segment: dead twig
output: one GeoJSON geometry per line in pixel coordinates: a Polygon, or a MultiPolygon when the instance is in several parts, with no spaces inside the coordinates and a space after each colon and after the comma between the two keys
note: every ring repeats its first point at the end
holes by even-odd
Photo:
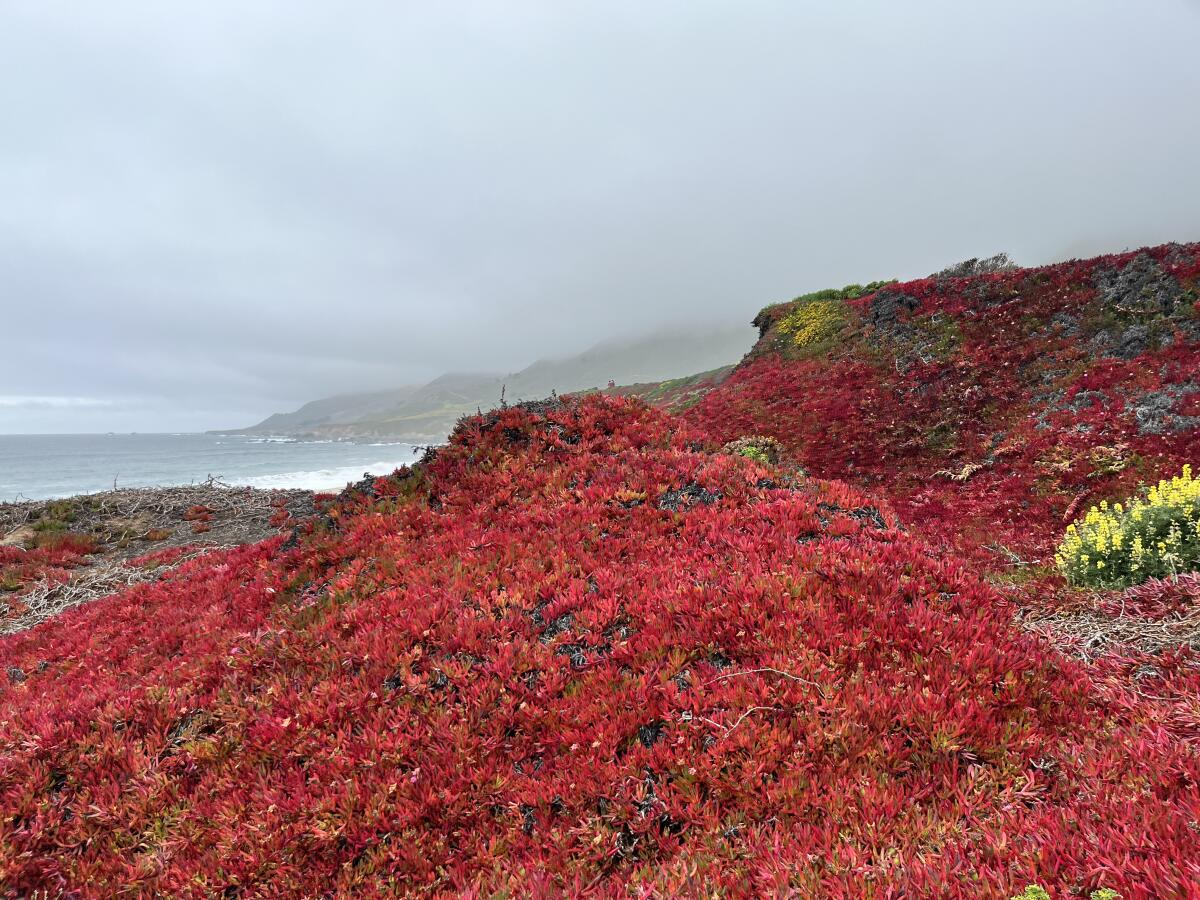
{"type": "Polygon", "coordinates": [[[765,710],[782,711],[782,707],[755,705],[742,712],[731,726],[706,717],[697,715],[685,710],[681,715],[681,721],[687,722],[698,721],[702,722],[725,731],[723,737],[727,736],[741,724],[752,712],[765,710]]]}
{"type": "Polygon", "coordinates": [[[1019,567],[1027,567],[1035,564],[1025,560],[1012,550],[997,542],[998,543],[986,545],[984,548],[1005,558],[1013,565],[1019,567]]]}
{"type": "Polygon", "coordinates": [[[985,465],[980,463],[967,463],[957,472],[946,469],[938,470],[933,473],[931,477],[943,477],[959,483],[964,483],[973,475],[985,468],[985,465]]]}
{"type": "Polygon", "coordinates": [[[1125,615],[1123,607],[1120,615],[1112,616],[1093,610],[1040,613],[1026,610],[1019,618],[1019,624],[1026,630],[1043,636],[1060,649],[1087,662],[1101,655],[1112,645],[1123,645],[1151,654],[1184,646],[1200,650],[1200,610],[1192,610],[1188,614],[1157,619],[1145,619],[1125,615]]]}
{"type": "Polygon", "coordinates": [[[723,674],[704,683],[706,685],[731,678],[760,673],[772,673],[809,686],[813,687],[823,699],[828,699],[826,692],[820,684],[785,671],[769,667],[761,667],[753,669],[723,674]]]}
{"type": "Polygon", "coordinates": [[[734,723],[731,727],[730,725],[724,736],[727,737],[750,715],[756,711],[768,710],[773,711],[780,711],[780,707],[762,706],[752,706],[743,712],[734,723]]]}

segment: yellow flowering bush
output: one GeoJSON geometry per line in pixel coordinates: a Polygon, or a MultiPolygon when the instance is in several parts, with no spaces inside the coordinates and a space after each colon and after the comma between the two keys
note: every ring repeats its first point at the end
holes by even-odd
{"type": "Polygon", "coordinates": [[[1051,896],[1045,889],[1038,885],[1029,885],[1021,893],[1010,898],[1010,900],[1051,900],[1051,896]]]}
{"type": "Polygon", "coordinates": [[[1069,526],[1056,554],[1057,565],[1069,582],[1076,585],[1107,588],[1128,587],[1154,577],[1166,577],[1200,568],[1200,479],[1193,478],[1191,466],[1184,466],[1181,475],[1160,482],[1142,497],[1110,506],[1105,501],[1091,508],[1082,520],[1069,526]]]}
{"type": "Polygon", "coordinates": [[[792,335],[794,344],[798,347],[807,348],[813,347],[835,336],[842,328],[848,316],[848,311],[843,301],[858,299],[874,293],[895,282],[892,280],[872,281],[866,285],[851,284],[841,288],[828,288],[804,294],[782,303],[773,304],[761,310],[753,323],[764,330],[775,322],[782,333],[792,335]]]}
{"type": "MultiPolygon", "coordinates": [[[[1030,884],[1021,893],[1010,898],[1010,900],[1052,900],[1051,894],[1039,885],[1030,884]]],[[[1101,888],[1089,894],[1090,900],[1121,900],[1121,895],[1111,888],[1101,888]]]]}
{"type": "Polygon", "coordinates": [[[801,303],[779,323],[779,331],[791,335],[796,346],[805,347],[822,342],[834,336],[843,326],[846,316],[845,306],[840,299],[819,299],[801,303]]]}

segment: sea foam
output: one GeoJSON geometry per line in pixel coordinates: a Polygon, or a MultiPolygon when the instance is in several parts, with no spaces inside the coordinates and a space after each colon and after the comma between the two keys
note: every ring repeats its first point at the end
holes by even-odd
{"type": "Polygon", "coordinates": [[[351,465],[331,468],[263,475],[237,479],[236,483],[263,489],[304,489],[318,491],[340,490],[348,484],[362,479],[365,472],[377,476],[387,475],[412,461],[408,460],[351,465]]]}

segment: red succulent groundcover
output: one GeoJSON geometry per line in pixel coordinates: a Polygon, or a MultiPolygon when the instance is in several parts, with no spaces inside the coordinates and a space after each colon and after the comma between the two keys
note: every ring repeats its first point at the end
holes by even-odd
{"type": "Polygon", "coordinates": [[[634,399],[598,395],[503,409],[462,422],[447,445],[416,466],[347,490],[291,536],[190,561],[168,581],[139,586],[0,641],[0,883],[9,895],[317,896],[359,894],[897,897],[1007,897],[1036,881],[1062,897],[1110,887],[1129,897],[1194,896],[1200,883],[1200,670],[1187,647],[1154,656],[1152,678],[1133,680],[1145,660],[1116,654],[1086,666],[1017,626],[1018,603],[1068,592],[1044,564],[1071,508],[1189,461],[1197,434],[1190,419],[1197,360],[1189,318],[1200,252],[1173,247],[1038,270],[916,282],[853,301],[843,343],[814,358],[792,352],[769,319],[753,356],[680,419],[634,399]],[[1091,315],[1132,265],[1153,303],[1171,293],[1163,327],[1129,335],[1125,319],[1091,315]],[[726,439],[770,433],[812,474],[716,451],[726,439]],[[1005,551],[1027,559],[1032,572],[1018,588],[998,583],[1005,551]]]}
{"type": "Polygon", "coordinates": [[[903,518],[976,560],[996,561],[995,544],[1040,557],[1050,554],[1066,523],[1101,498],[1125,496],[1139,484],[1178,474],[1181,464],[1200,461],[1200,244],[1170,245],[1083,261],[966,277],[936,276],[896,285],[846,303],[849,323],[838,338],[815,355],[798,352],[775,326],[793,307],[783,303],[760,314],[763,339],[734,375],[685,414],[691,422],[723,441],[754,433],[775,437],[809,468],[826,478],[846,479],[889,497],[903,518]]]}

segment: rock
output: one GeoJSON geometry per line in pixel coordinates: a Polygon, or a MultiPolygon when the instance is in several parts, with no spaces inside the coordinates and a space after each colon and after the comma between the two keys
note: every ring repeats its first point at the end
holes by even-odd
{"type": "Polygon", "coordinates": [[[894,329],[898,322],[902,312],[911,313],[920,306],[920,299],[907,294],[885,289],[878,292],[872,297],[869,314],[869,322],[875,329],[884,331],[894,329]]]}
{"type": "Polygon", "coordinates": [[[1179,396],[1184,392],[1184,388],[1172,386],[1160,391],[1148,392],[1130,403],[1138,429],[1141,434],[1160,434],[1187,431],[1200,425],[1200,417],[1182,415],[1174,411],[1179,396]]]}
{"type": "Polygon", "coordinates": [[[1150,349],[1150,329],[1145,324],[1132,324],[1119,336],[1114,352],[1117,357],[1127,360],[1133,359],[1150,349]]]}
{"type": "Polygon", "coordinates": [[[688,508],[695,503],[710,505],[718,502],[721,498],[721,493],[717,491],[711,491],[695,482],[691,482],[678,489],[667,490],[658,501],[658,508],[663,510],[676,511],[688,508]]]}
{"type": "Polygon", "coordinates": [[[1111,305],[1124,312],[1139,312],[1145,314],[1172,315],[1184,293],[1176,278],[1168,273],[1148,254],[1140,253],[1122,269],[1100,269],[1095,276],[1095,284],[1100,297],[1106,305],[1111,305]]]}

